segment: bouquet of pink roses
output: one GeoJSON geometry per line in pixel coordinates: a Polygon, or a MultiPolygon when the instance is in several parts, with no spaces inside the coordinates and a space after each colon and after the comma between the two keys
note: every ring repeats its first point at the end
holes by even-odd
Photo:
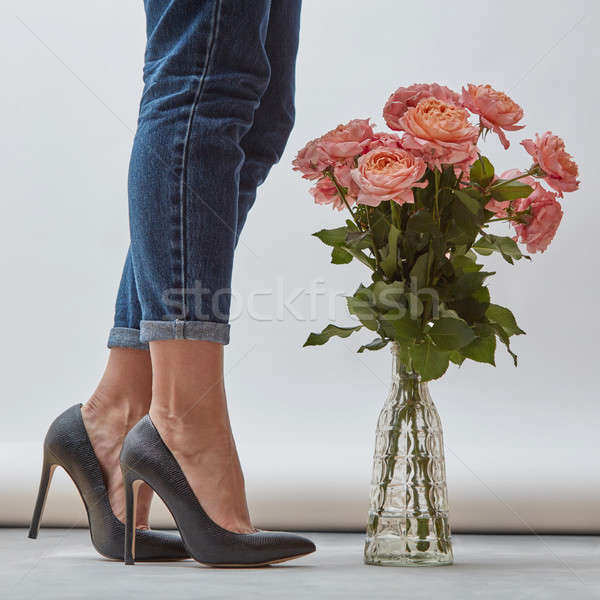
{"type": "Polygon", "coordinates": [[[487,85],[469,85],[459,94],[440,84],[416,84],[393,92],[382,113],[389,128],[403,133],[374,132],[368,119],[355,119],[306,144],[294,161],[294,169],[316,184],[310,191],[316,202],[350,213],[345,225],[313,234],[332,249],[331,262],[340,265],[357,259],[372,271],[370,286],[361,285],[347,300],[349,310],[361,323],[354,327],[327,326],[320,334],[312,333],[304,345],[321,345],[334,336],[346,337],[364,327],[377,333],[377,337],[358,351],[381,349],[391,342],[397,342],[402,362],[425,381],[443,376],[451,361],[459,365],[466,359],[493,364],[498,339],[517,361],[510,348],[510,336],[523,334],[510,310],[491,302],[486,280],[492,275],[478,261],[478,256],[498,252],[510,264],[524,257],[517,241],[531,253],[544,252],[554,237],[563,215],[559,197],[578,189],[578,167],[565,150],[563,140],[549,132],[520,142],[534,161],[526,171],[514,169],[497,176],[491,162],[479,152],[478,142],[493,130],[506,150],[510,145],[504,132],[522,129],[523,110],[511,98],[487,85]],[[507,222],[514,228],[514,237],[491,234],[490,223],[507,222]]]}

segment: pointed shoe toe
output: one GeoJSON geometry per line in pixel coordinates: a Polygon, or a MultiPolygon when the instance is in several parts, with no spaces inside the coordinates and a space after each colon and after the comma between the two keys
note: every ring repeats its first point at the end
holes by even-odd
{"type": "Polygon", "coordinates": [[[160,436],[149,416],[146,416],[131,429],[124,441],[121,453],[121,467],[123,472],[126,498],[127,524],[125,531],[125,564],[134,564],[138,553],[136,538],[139,534],[132,527],[139,484],[144,481],[160,496],[175,519],[184,544],[192,558],[205,565],[217,567],[256,567],[290,560],[315,552],[315,545],[309,539],[293,533],[281,532],[257,531],[253,533],[235,533],[222,528],[208,516],[197,499],[177,461],[160,436]]]}
{"type": "Polygon", "coordinates": [[[309,539],[303,536],[294,533],[286,532],[263,531],[253,535],[261,535],[261,545],[266,549],[271,549],[266,554],[265,562],[281,562],[304,556],[315,552],[316,548],[315,544],[309,539]]]}

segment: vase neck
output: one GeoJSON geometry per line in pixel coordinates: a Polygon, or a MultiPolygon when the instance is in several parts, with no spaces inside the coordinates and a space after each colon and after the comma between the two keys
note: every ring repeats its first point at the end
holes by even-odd
{"type": "Polygon", "coordinates": [[[427,382],[423,382],[421,376],[409,367],[403,359],[402,352],[400,348],[395,344],[392,348],[392,387],[389,399],[393,404],[427,404],[431,403],[427,382]]]}
{"type": "Polygon", "coordinates": [[[414,371],[406,362],[404,359],[402,350],[398,344],[394,343],[391,348],[392,358],[392,378],[413,383],[418,385],[422,383],[421,376],[414,371]]]}

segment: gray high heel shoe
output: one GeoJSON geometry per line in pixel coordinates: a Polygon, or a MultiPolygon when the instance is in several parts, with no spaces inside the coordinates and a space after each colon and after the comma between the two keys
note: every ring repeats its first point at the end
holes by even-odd
{"type": "Polygon", "coordinates": [[[132,565],[137,557],[137,533],[133,527],[137,493],[140,483],[145,482],[162,498],[175,520],[185,546],[191,556],[199,562],[211,566],[260,566],[290,560],[315,552],[315,544],[307,538],[292,533],[259,531],[249,534],[234,533],[224,529],[212,521],[202,508],[174,456],[163,441],[149,416],[145,416],[131,430],[126,437],[121,450],[121,466],[125,482],[126,507],[125,562],[132,565]]]}
{"type": "MultiPolygon", "coordinates": [[[[112,510],[101,468],[84,426],[80,403],[65,411],[51,424],[44,442],[44,454],[40,486],[28,536],[33,539],[37,538],[49,486],[55,469],[59,465],[66,471],[75,484],[84,503],[87,513],[92,543],[97,551],[105,557],[123,561],[124,553],[125,525],[117,519],[112,510]]],[[[145,530],[137,530],[137,554],[140,561],[185,559],[189,556],[178,534],[145,530]]]]}

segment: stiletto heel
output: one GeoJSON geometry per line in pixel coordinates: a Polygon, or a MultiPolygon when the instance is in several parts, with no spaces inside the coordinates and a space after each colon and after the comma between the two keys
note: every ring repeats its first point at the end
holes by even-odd
{"type": "MultiPolygon", "coordinates": [[[[100,465],[86,431],[81,412],[81,404],[77,404],[64,412],[51,424],[44,442],[44,456],[39,491],[28,536],[34,540],[37,536],[48,490],[53,473],[57,466],[61,466],[74,482],[86,508],[92,543],[98,552],[107,558],[123,560],[124,556],[125,526],[113,513],[108,497],[108,493],[100,465]]],[[[167,560],[184,559],[189,557],[178,535],[170,533],[147,530],[136,530],[138,560],[167,560]]],[[[130,522],[134,530],[135,519],[132,515],[130,522]]],[[[135,511],[135,495],[133,501],[135,511]]]]}
{"type": "Polygon", "coordinates": [[[48,491],[53,475],[55,469],[57,465],[53,463],[48,452],[44,452],[42,470],[36,504],[34,510],[30,527],[28,537],[32,539],[36,539],[38,535],[40,524],[44,509],[48,491]]]}
{"type": "Polygon", "coordinates": [[[142,480],[138,479],[132,471],[123,472],[125,492],[126,508],[125,539],[124,555],[125,557],[125,564],[130,565],[135,564],[135,547],[136,537],[135,518],[137,506],[137,497],[142,480]]]}
{"type": "Polygon", "coordinates": [[[219,526],[207,515],[190,486],[176,459],[163,441],[148,415],[133,427],[124,440],[120,457],[127,499],[127,517],[125,559],[127,564],[133,564],[135,548],[133,536],[129,539],[128,534],[132,529],[135,507],[136,486],[146,483],[161,497],[174,518],[185,546],[192,558],[209,566],[245,567],[258,566],[287,561],[314,552],[316,546],[308,539],[293,533],[260,531],[248,534],[234,533],[219,526]]]}

